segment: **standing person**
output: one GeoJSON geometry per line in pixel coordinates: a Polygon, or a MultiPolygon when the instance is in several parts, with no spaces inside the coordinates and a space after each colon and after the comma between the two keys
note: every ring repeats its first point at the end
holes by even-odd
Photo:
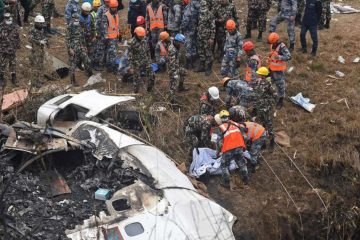
{"type": "Polygon", "coordinates": [[[81,11],[80,4],[79,5],[79,0],[68,0],[66,5],[65,8],[65,16],[67,24],[68,26],[71,22],[73,13],[80,15],[81,11]]]}
{"type": "Polygon", "coordinates": [[[45,31],[48,34],[55,34],[55,33],[51,28],[51,17],[53,13],[54,9],[54,0],[43,0],[42,5],[42,15],[44,16],[46,24],[45,31]]]}
{"type": "Polygon", "coordinates": [[[250,41],[248,41],[243,44],[243,50],[247,56],[247,61],[245,71],[245,79],[247,82],[251,82],[255,80],[257,78],[256,73],[256,72],[261,66],[261,61],[259,55],[255,52],[254,48],[254,44],[250,41]]]}
{"type": "Polygon", "coordinates": [[[226,27],[227,31],[226,35],[226,39],[224,47],[224,56],[221,65],[221,75],[224,77],[230,76],[229,77],[235,78],[239,76],[239,72],[238,70],[240,63],[242,53],[243,54],[242,50],[243,40],[242,42],[242,37],[240,33],[236,28],[236,23],[232,20],[228,20],[226,23],[226,27]]]}
{"type": "Polygon", "coordinates": [[[100,6],[97,12],[95,23],[95,27],[97,33],[96,40],[97,38],[96,49],[94,53],[93,66],[95,70],[100,71],[104,64],[105,54],[106,43],[106,39],[102,33],[103,26],[102,25],[102,20],[103,16],[109,9],[108,4],[109,6],[109,0],[104,0],[104,4],[100,6]]]}
{"type": "Polygon", "coordinates": [[[21,22],[19,11],[19,4],[18,0],[4,0],[5,6],[4,4],[4,8],[5,12],[10,13],[11,16],[14,22],[15,20],[19,27],[20,26],[22,25],[21,22]]]}
{"type": "Polygon", "coordinates": [[[18,86],[17,82],[16,69],[16,51],[21,48],[20,45],[20,38],[17,25],[13,21],[10,13],[4,13],[4,20],[0,24],[0,85],[2,88],[5,84],[5,72],[10,72],[11,76],[11,81],[12,85],[16,87],[18,86]],[[8,65],[8,71],[5,71],[8,65]]]}
{"type": "Polygon", "coordinates": [[[26,23],[28,23],[28,19],[30,11],[30,4],[29,0],[20,0],[20,3],[24,10],[23,22],[26,23]]]}
{"type": "Polygon", "coordinates": [[[289,50],[284,43],[279,40],[279,35],[273,32],[269,34],[268,41],[270,45],[270,49],[271,51],[269,55],[269,68],[271,72],[271,78],[277,87],[279,100],[276,105],[277,109],[281,109],[283,106],[283,102],[285,95],[285,75],[284,73],[287,67],[286,62],[291,60],[291,54],[289,50]]]}
{"type": "Polygon", "coordinates": [[[216,25],[216,42],[220,51],[219,59],[221,60],[223,56],[224,46],[224,45],[226,38],[226,31],[225,27],[227,20],[232,19],[236,24],[236,28],[240,27],[239,26],[239,20],[237,14],[236,8],[235,8],[234,4],[230,3],[229,0],[221,0],[219,1],[221,2],[216,4],[214,10],[214,14],[216,25]]]}
{"type": "Polygon", "coordinates": [[[194,64],[197,56],[197,34],[198,18],[200,6],[200,4],[199,0],[191,0],[186,6],[183,12],[182,21],[180,26],[181,32],[185,35],[186,39],[185,47],[186,51],[186,61],[185,68],[188,69],[192,68],[193,62],[194,64]]]}
{"type": "Polygon", "coordinates": [[[144,72],[147,78],[148,78],[147,91],[151,92],[154,85],[155,80],[155,76],[151,69],[151,58],[149,48],[147,43],[145,39],[146,34],[146,30],[142,27],[138,27],[134,29],[135,35],[132,39],[129,45],[129,56],[128,54],[130,70],[129,71],[133,80],[134,88],[134,93],[138,93],[140,86],[140,72],[144,72]]]}
{"type": "Polygon", "coordinates": [[[243,156],[243,152],[246,148],[245,142],[243,136],[244,126],[240,124],[234,122],[229,119],[230,113],[226,110],[222,110],[219,114],[221,121],[218,123],[221,133],[217,141],[217,156],[220,156],[220,152],[222,153],[221,160],[221,165],[223,181],[223,186],[229,189],[230,185],[230,175],[229,168],[231,160],[235,160],[240,172],[244,184],[248,184],[249,177],[245,159],[243,156]]]}
{"type": "Polygon", "coordinates": [[[75,73],[76,67],[84,64],[87,76],[89,77],[93,74],[91,68],[91,63],[89,58],[87,54],[84,33],[80,24],[79,16],[76,12],[72,15],[72,19],[70,23],[67,27],[66,36],[65,38],[69,56],[70,74],[70,78],[72,86],[78,86],[78,83],[76,82],[75,73]]]}
{"type": "Polygon", "coordinates": [[[133,38],[134,36],[134,31],[137,26],[137,19],[140,15],[141,16],[145,18],[146,14],[146,6],[143,0],[130,0],[127,18],[127,22],[131,27],[131,33],[133,38]]]}
{"type": "Polygon", "coordinates": [[[94,0],[92,4],[92,9],[90,13],[91,17],[91,20],[93,23],[95,25],[97,13],[98,10],[101,5],[101,0],[94,0]]]}
{"type": "Polygon", "coordinates": [[[330,29],[331,13],[331,7],[330,9],[331,1],[333,0],[323,0],[322,5],[322,12],[319,23],[319,28],[320,30],[324,28],[330,29]]]}
{"type": "Polygon", "coordinates": [[[151,33],[150,34],[151,47],[150,49],[152,58],[154,55],[155,47],[159,39],[159,35],[167,26],[166,27],[167,15],[166,10],[164,5],[157,0],[153,0],[148,4],[146,8],[146,30],[151,33]]]}
{"type": "Polygon", "coordinates": [[[0,22],[2,22],[4,17],[4,8],[5,8],[3,0],[0,0],[0,22]]]}
{"type": "Polygon", "coordinates": [[[109,0],[109,10],[103,15],[102,22],[101,30],[102,38],[105,39],[106,66],[108,71],[116,73],[116,50],[117,44],[121,38],[120,31],[120,19],[118,13],[118,0],[109,0]]]}
{"type": "Polygon", "coordinates": [[[95,34],[96,36],[95,26],[90,13],[92,9],[92,5],[88,2],[84,2],[81,7],[80,22],[80,24],[83,30],[84,34],[85,42],[88,56],[92,59],[93,53],[93,49],[95,34]]]}
{"type": "Polygon", "coordinates": [[[279,13],[271,19],[270,26],[270,33],[275,32],[276,32],[277,25],[281,22],[285,20],[287,23],[287,30],[290,42],[290,46],[288,50],[293,51],[295,46],[295,18],[297,11],[297,0],[282,0],[281,3],[281,8],[279,13]]]}
{"type": "Polygon", "coordinates": [[[168,56],[168,51],[167,49],[169,45],[171,42],[169,33],[165,31],[164,31],[160,33],[160,39],[157,44],[155,48],[155,58],[156,62],[159,66],[160,71],[164,71],[166,69],[166,65],[168,56]]]}
{"type": "Polygon", "coordinates": [[[200,5],[200,10],[199,15],[197,43],[198,53],[200,62],[195,72],[205,72],[205,75],[208,76],[212,73],[213,58],[213,54],[212,49],[214,43],[215,37],[215,20],[213,15],[210,11],[206,0],[201,0],[200,5]]]}
{"type": "Polygon", "coordinates": [[[258,41],[262,41],[262,33],[266,30],[266,26],[267,12],[270,10],[271,6],[272,0],[248,0],[248,13],[246,23],[246,34],[245,39],[251,38],[251,34],[252,26],[253,23],[258,23],[258,35],[257,39],[258,41]]]}
{"type": "Polygon", "coordinates": [[[215,110],[216,112],[215,106],[217,102],[220,98],[219,94],[219,90],[217,87],[213,86],[208,88],[207,92],[202,93],[200,97],[200,106],[199,113],[201,114],[205,114],[214,116],[216,114],[215,110]]]}
{"type": "Polygon", "coordinates": [[[31,54],[29,58],[30,62],[30,65],[34,67],[35,72],[34,81],[31,83],[37,87],[39,87],[42,82],[42,73],[44,69],[44,58],[45,52],[44,48],[49,44],[44,30],[45,26],[45,20],[43,16],[39,15],[37,16],[36,16],[34,21],[34,25],[29,32],[28,36],[28,40],[30,43],[32,48],[31,50],[31,54]]]}
{"type": "Polygon", "coordinates": [[[306,0],[304,15],[302,20],[300,38],[301,42],[302,50],[303,53],[307,53],[307,49],[306,36],[307,31],[310,31],[310,35],[313,43],[312,48],[311,54],[314,58],[316,56],[318,45],[318,38],[317,33],[318,23],[320,19],[322,12],[322,1],[320,0],[306,0]]]}
{"type": "Polygon", "coordinates": [[[179,92],[187,91],[188,89],[184,87],[184,79],[186,74],[186,70],[180,65],[180,50],[182,46],[185,42],[185,36],[182,34],[177,34],[174,39],[170,43],[168,47],[168,54],[167,67],[169,79],[169,93],[170,101],[173,103],[177,102],[176,101],[175,97],[175,93],[176,89],[179,92]]]}
{"type": "Polygon", "coordinates": [[[172,4],[170,4],[168,11],[168,23],[167,28],[169,32],[172,37],[176,36],[180,31],[181,20],[182,16],[182,0],[173,0],[172,4]]]}

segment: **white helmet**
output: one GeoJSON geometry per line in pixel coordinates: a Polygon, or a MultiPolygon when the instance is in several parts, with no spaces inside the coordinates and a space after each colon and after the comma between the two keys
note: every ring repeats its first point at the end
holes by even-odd
{"type": "Polygon", "coordinates": [[[41,15],[37,15],[34,20],[35,23],[45,23],[45,18],[41,15]]]}
{"type": "Polygon", "coordinates": [[[81,7],[83,11],[90,12],[92,9],[92,5],[88,2],[84,2],[81,7]]]}
{"type": "Polygon", "coordinates": [[[209,88],[208,91],[213,100],[219,99],[219,89],[217,87],[213,86],[209,88]]]}

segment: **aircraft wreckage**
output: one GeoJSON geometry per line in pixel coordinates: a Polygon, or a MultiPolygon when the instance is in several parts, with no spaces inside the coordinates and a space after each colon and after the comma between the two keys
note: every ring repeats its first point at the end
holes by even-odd
{"type": "Polygon", "coordinates": [[[0,165],[1,185],[0,214],[3,234],[6,239],[70,239],[74,240],[87,239],[107,240],[124,239],[151,239],[155,240],[182,239],[210,240],[217,239],[235,239],[232,230],[236,217],[218,204],[198,193],[187,176],[180,171],[167,155],[155,147],[133,137],[110,124],[102,124],[99,120],[100,113],[113,106],[130,103],[136,99],[130,96],[107,96],[93,90],[75,94],[62,95],[48,101],[39,108],[37,116],[37,124],[19,122],[11,126],[1,124],[2,146],[0,165]]]}

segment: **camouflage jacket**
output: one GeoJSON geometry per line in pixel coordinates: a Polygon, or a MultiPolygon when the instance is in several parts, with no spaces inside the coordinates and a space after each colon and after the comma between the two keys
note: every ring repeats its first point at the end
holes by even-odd
{"type": "Polygon", "coordinates": [[[16,50],[20,48],[20,38],[17,25],[14,23],[7,25],[4,21],[0,23],[0,53],[4,53],[14,55],[16,54],[16,50]]]}
{"type": "Polygon", "coordinates": [[[72,15],[74,13],[81,14],[81,11],[79,3],[75,2],[75,0],[68,0],[68,1],[65,8],[65,15],[66,21],[68,25],[71,23],[72,15]]]}
{"type": "Polygon", "coordinates": [[[210,115],[214,116],[216,112],[215,111],[214,101],[211,100],[209,94],[206,92],[200,96],[200,108],[199,113],[202,114],[210,115]]]}
{"type": "Polygon", "coordinates": [[[232,97],[240,98],[243,94],[250,94],[254,91],[253,90],[246,81],[238,80],[231,80],[227,83],[226,88],[226,92],[227,94],[225,98],[225,103],[227,107],[230,107],[231,105],[231,101],[232,97]]]}
{"type": "Polygon", "coordinates": [[[141,40],[135,37],[134,36],[129,44],[128,51],[129,49],[129,56],[128,54],[130,68],[139,68],[140,66],[149,65],[151,62],[150,51],[147,43],[145,39],[141,40]]]}
{"type": "Polygon", "coordinates": [[[242,37],[239,31],[236,31],[235,34],[230,34],[228,31],[226,34],[226,40],[224,46],[224,51],[225,53],[229,53],[229,52],[235,55],[236,56],[241,56],[243,53],[242,48],[243,42],[242,37]]]}
{"type": "Polygon", "coordinates": [[[35,48],[39,48],[43,49],[46,43],[47,45],[48,41],[48,40],[44,31],[44,29],[38,29],[34,27],[29,31],[28,37],[28,41],[30,42],[33,49],[35,48]],[[41,41],[45,41],[45,44],[41,43],[41,41]]]}
{"type": "Polygon", "coordinates": [[[87,15],[80,14],[80,23],[83,29],[84,35],[86,41],[90,41],[94,38],[96,34],[94,22],[93,23],[91,14],[87,15]]]}
{"type": "Polygon", "coordinates": [[[185,134],[187,135],[192,134],[197,136],[202,144],[200,145],[205,145],[205,146],[210,144],[210,133],[211,127],[212,125],[210,121],[208,120],[207,115],[194,115],[190,117],[186,120],[185,127],[185,134]]]}
{"type": "Polygon", "coordinates": [[[271,82],[271,78],[266,78],[268,79],[260,79],[256,80],[253,84],[254,90],[256,97],[256,103],[255,105],[257,109],[270,110],[275,103],[277,96],[277,92],[275,88],[272,84],[271,82]]]}
{"type": "Polygon", "coordinates": [[[14,22],[16,22],[18,16],[19,6],[19,1],[17,0],[15,0],[15,2],[9,0],[5,0],[4,3],[4,13],[10,13],[11,17],[12,17],[14,22]]]}
{"type": "Polygon", "coordinates": [[[248,9],[256,9],[264,11],[264,10],[267,11],[270,9],[272,2],[272,0],[248,0],[248,9]]]}
{"type": "Polygon", "coordinates": [[[185,8],[183,12],[182,22],[181,23],[180,27],[181,31],[186,32],[196,32],[198,24],[198,20],[200,7],[200,1],[198,0],[192,0],[185,8]]]}
{"type": "Polygon", "coordinates": [[[178,49],[174,46],[173,42],[171,42],[168,47],[167,52],[168,52],[167,67],[168,75],[170,76],[174,76],[178,75],[179,77],[180,71],[179,73],[180,69],[179,54],[180,54],[179,49],[178,49]]]}
{"type": "Polygon", "coordinates": [[[74,25],[73,23],[69,23],[71,24],[67,26],[67,29],[65,38],[68,49],[69,50],[71,49],[75,51],[80,51],[84,50],[85,46],[85,42],[84,33],[81,26],[79,25],[74,25]]]}
{"type": "Polygon", "coordinates": [[[103,15],[108,11],[108,7],[104,4],[102,5],[98,8],[95,20],[95,23],[96,31],[99,33],[101,29],[103,15]]]}
{"type": "Polygon", "coordinates": [[[237,15],[237,11],[234,5],[235,4],[229,3],[226,5],[222,5],[218,3],[217,3],[214,8],[214,15],[217,27],[225,28],[226,21],[230,19],[234,20],[236,24],[237,27],[239,27],[239,20],[237,15]]]}
{"type": "MultiPolygon", "coordinates": [[[[214,40],[215,38],[215,20],[213,15],[208,8],[207,5],[201,5],[199,15],[198,28],[197,26],[198,35],[197,33],[198,38],[203,40],[207,39],[210,40],[210,39],[214,40]]],[[[201,4],[202,4],[207,1],[201,0],[201,4]]]]}
{"type": "Polygon", "coordinates": [[[286,17],[295,16],[297,12],[297,0],[282,0],[281,3],[280,8],[280,12],[282,16],[286,17]]]}
{"type": "MultiPolygon", "coordinates": [[[[278,55],[279,59],[279,60],[283,61],[287,61],[291,60],[292,57],[290,52],[284,43],[280,42],[282,43],[278,43],[280,44],[279,54],[278,52],[279,56],[278,55]]],[[[272,47],[273,51],[274,50],[276,49],[278,45],[273,44],[272,47]]]]}
{"type": "Polygon", "coordinates": [[[182,10],[181,1],[175,2],[175,0],[174,1],[174,2],[170,9],[168,11],[168,24],[167,29],[171,31],[179,31],[180,29],[181,20],[182,10]]]}

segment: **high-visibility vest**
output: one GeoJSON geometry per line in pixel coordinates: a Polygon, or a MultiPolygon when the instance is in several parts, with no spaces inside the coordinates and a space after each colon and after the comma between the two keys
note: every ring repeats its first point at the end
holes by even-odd
{"type": "Polygon", "coordinates": [[[164,42],[161,41],[160,44],[160,56],[165,56],[166,57],[168,55],[164,42]]]}
{"type": "Polygon", "coordinates": [[[109,12],[111,11],[107,11],[105,15],[107,16],[108,22],[108,28],[107,30],[108,34],[107,38],[109,39],[113,39],[118,38],[120,34],[119,33],[120,28],[119,27],[119,16],[120,15],[116,14],[114,19],[114,16],[109,12]]]}
{"type": "Polygon", "coordinates": [[[265,128],[262,126],[254,122],[245,122],[246,127],[248,130],[246,134],[247,136],[252,142],[258,139],[262,136],[265,131],[265,128]]]}
{"type": "Polygon", "coordinates": [[[222,154],[223,153],[236,148],[241,148],[245,149],[245,143],[239,127],[234,124],[236,123],[224,123],[218,127],[220,128],[220,129],[223,135],[223,142],[221,150],[222,154]]]}
{"type": "Polygon", "coordinates": [[[269,69],[272,71],[283,71],[285,70],[287,66],[286,67],[286,62],[281,60],[275,60],[274,58],[275,56],[279,56],[279,52],[281,47],[284,47],[284,43],[282,43],[278,45],[274,51],[272,48],[272,43],[270,46],[271,54],[270,52],[269,61],[269,69]]]}
{"type": "MultiPolygon", "coordinates": [[[[253,76],[252,75],[252,70],[248,65],[245,69],[245,80],[249,82],[250,81],[251,81],[253,76]]],[[[258,55],[256,54],[252,56],[251,56],[249,60],[249,61],[254,60],[258,61],[257,62],[257,69],[261,67],[261,61],[258,55]]]]}
{"type": "Polygon", "coordinates": [[[97,12],[95,11],[91,11],[93,12],[90,12],[92,19],[95,20],[97,15],[97,12]]]}
{"type": "Polygon", "coordinates": [[[150,30],[157,28],[163,29],[165,27],[164,23],[163,14],[163,7],[164,6],[160,5],[155,14],[152,8],[151,3],[147,5],[147,11],[149,15],[150,21],[150,30]]]}

